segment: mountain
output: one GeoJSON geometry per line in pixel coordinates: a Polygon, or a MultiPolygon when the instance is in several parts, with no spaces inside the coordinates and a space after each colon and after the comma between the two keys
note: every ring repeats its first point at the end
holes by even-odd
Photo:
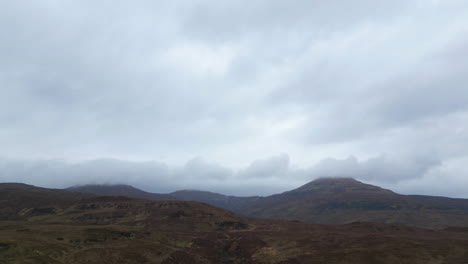
{"type": "Polygon", "coordinates": [[[212,192],[193,190],[180,190],[169,194],[179,200],[186,200],[202,202],[206,203],[226,209],[232,211],[237,212],[262,198],[258,196],[244,197],[228,196],[212,192]]]}
{"type": "Polygon", "coordinates": [[[389,190],[363,183],[351,178],[319,178],[296,189],[279,194],[263,197],[256,196],[244,197],[228,196],[211,192],[188,190],[177,191],[169,194],[158,194],[146,192],[127,185],[90,185],[68,188],[67,190],[78,192],[91,193],[97,195],[116,195],[155,200],[174,200],[197,201],[223,208],[250,217],[298,220],[310,223],[325,224],[345,224],[360,221],[401,224],[425,228],[442,229],[451,226],[468,226],[468,199],[458,199],[442,197],[417,195],[401,195],[389,190]]]}
{"type": "Polygon", "coordinates": [[[126,196],[136,198],[146,199],[153,200],[175,200],[176,198],[169,194],[161,194],[146,192],[142,190],[136,188],[132,186],[120,184],[116,185],[93,185],[85,185],[75,186],[67,188],[67,190],[72,191],[92,194],[104,196],[126,196]]]}
{"type": "Polygon", "coordinates": [[[414,195],[401,195],[379,187],[363,183],[351,178],[322,178],[311,182],[296,189],[264,198],[242,209],[243,214],[253,217],[294,219],[312,223],[342,224],[360,221],[403,224],[413,226],[429,228],[445,228],[449,226],[468,226],[468,199],[457,199],[441,197],[414,195]]]}
{"type": "Polygon", "coordinates": [[[0,183],[0,203],[9,209],[8,220],[0,219],[0,263],[69,264],[157,263],[164,264],[215,264],[219,263],[234,264],[304,264],[318,263],[341,264],[359,263],[364,264],[391,264],[395,263],[412,264],[440,263],[445,264],[463,264],[468,260],[468,232],[464,229],[456,228],[443,231],[430,230],[391,224],[357,222],[344,225],[324,225],[310,224],[294,221],[267,219],[250,219],[204,203],[185,201],[158,201],[116,196],[99,196],[60,190],[47,189],[21,185],[4,187],[0,183]]]}
{"type": "Polygon", "coordinates": [[[144,199],[155,200],[173,200],[194,201],[206,203],[232,211],[236,212],[262,198],[258,196],[244,197],[228,196],[212,192],[193,190],[182,190],[166,194],[162,194],[147,192],[128,185],[112,185],[90,184],[88,185],[75,186],[65,189],[70,191],[86,193],[104,196],[125,196],[144,199]]]}
{"type": "Polygon", "coordinates": [[[364,193],[375,194],[379,193],[382,194],[396,194],[389,190],[378,187],[360,182],[352,178],[319,178],[302,186],[298,188],[288,192],[289,193],[305,193],[321,195],[327,194],[330,195],[348,193],[355,193],[366,194],[364,193]]]}

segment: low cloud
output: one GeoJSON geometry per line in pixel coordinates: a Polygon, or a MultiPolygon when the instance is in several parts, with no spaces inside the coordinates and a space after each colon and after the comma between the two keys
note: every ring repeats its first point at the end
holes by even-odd
{"type": "Polygon", "coordinates": [[[323,160],[309,170],[310,175],[325,177],[351,177],[368,181],[381,182],[395,182],[412,179],[420,179],[433,168],[438,167],[441,163],[438,157],[430,156],[391,157],[385,154],[375,157],[360,161],[356,157],[352,156],[346,159],[336,159],[330,158],[323,160]]]}
{"type": "Polygon", "coordinates": [[[101,159],[75,163],[71,163],[61,160],[49,160],[33,161],[0,159],[0,182],[21,182],[45,187],[62,188],[74,185],[91,184],[129,184],[153,192],[170,192],[182,189],[192,189],[205,190],[237,195],[266,195],[287,190],[297,187],[304,182],[304,175],[293,169],[289,165],[289,158],[286,153],[269,159],[254,161],[245,169],[236,171],[214,163],[208,162],[200,158],[190,159],[185,165],[178,167],[170,167],[165,163],[153,161],[149,162],[133,162],[111,159],[101,159]]]}
{"type": "Polygon", "coordinates": [[[287,176],[290,172],[290,160],[288,154],[280,154],[282,155],[272,157],[267,159],[253,161],[246,169],[240,171],[239,174],[242,178],[268,178],[283,177],[287,176]]]}
{"type": "Polygon", "coordinates": [[[441,163],[437,157],[433,156],[414,158],[391,157],[387,155],[382,155],[368,159],[360,160],[352,156],[345,159],[325,159],[308,168],[300,168],[291,164],[287,153],[265,159],[254,161],[244,169],[235,170],[197,158],[188,161],[183,167],[171,167],[162,162],[133,162],[110,159],[93,160],[79,163],[70,163],[60,160],[25,161],[0,159],[0,182],[22,182],[46,187],[65,188],[73,185],[90,184],[129,184],[147,191],[166,193],[182,189],[193,189],[213,191],[231,195],[268,195],[290,190],[317,178],[324,177],[352,177],[362,181],[393,188],[404,193],[422,193],[436,195],[450,195],[462,197],[466,196],[456,187],[452,193],[448,186],[456,186],[465,180],[460,175],[463,170],[462,162],[441,163]],[[427,185],[445,179],[457,179],[443,188],[438,188],[423,190],[427,185]],[[426,182],[421,185],[417,185],[418,181],[426,182]]]}

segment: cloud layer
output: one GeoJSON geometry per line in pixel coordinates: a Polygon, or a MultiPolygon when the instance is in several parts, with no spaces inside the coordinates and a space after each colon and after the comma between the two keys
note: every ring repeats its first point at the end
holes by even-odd
{"type": "Polygon", "coordinates": [[[245,168],[235,170],[198,158],[187,161],[183,166],[173,167],[161,162],[134,162],[111,159],[92,160],[78,163],[70,163],[63,160],[39,160],[33,161],[0,159],[0,179],[4,182],[22,182],[46,187],[63,188],[75,185],[90,184],[129,184],[147,191],[166,193],[183,189],[191,189],[206,190],[225,194],[245,196],[258,195],[269,195],[294,189],[307,182],[320,177],[352,177],[362,181],[386,187],[405,194],[426,194],[452,196],[468,198],[464,185],[468,180],[463,176],[467,171],[465,167],[466,158],[443,164],[432,156],[418,157],[410,157],[395,159],[384,156],[380,156],[361,161],[352,156],[342,160],[330,158],[321,161],[308,168],[300,168],[290,163],[290,159],[287,153],[255,161],[245,168]]]}
{"type": "Polygon", "coordinates": [[[396,188],[404,192],[420,192],[444,195],[468,196],[458,188],[465,183],[466,170],[462,164],[468,157],[466,145],[468,141],[468,2],[459,0],[433,1],[303,1],[255,0],[247,3],[235,1],[173,1],[165,3],[149,1],[66,1],[45,0],[25,3],[6,1],[0,3],[0,108],[0,157],[4,157],[0,181],[20,181],[24,179],[37,184],[57,186],[87,181],[121,181],[130,175],[131,183],[142,186],[149,180],[156,192],[182,187],[210,189],[242,194],[253,193],[257,187],[269,193],[322,176],[351,176],[396,188]]]}

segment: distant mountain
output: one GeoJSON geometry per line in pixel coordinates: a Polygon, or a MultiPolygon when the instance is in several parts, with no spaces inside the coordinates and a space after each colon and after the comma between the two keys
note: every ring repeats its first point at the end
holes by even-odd
{"type": "Polygon", "coordinates": [[[104,196],[126,196],[136,198],[154,200],[176,200],[176,198],[169,194],[161,194],[146,192],[142,190],[136,188],[132,186],[120,184],[116,185],[99,185],[88,185],[74,186],[66,189],[66,190],[78,192],[87,193],[104,196]]]}
{"type": "Polygon", "coordinates": [[[312,223],[342,224],[358,221],[393,223],[430,228],[444,228],[450,226],[468,226],[468,199],[457,199],[441,197],[414,195],[401,195],[379,187],[363,183],[351,178],[322,178],[311,182],[291,191],[266,197],[242,209],[242,213],[252,217],[294,219],[312,223]]]}
{"type": "Polygon", "coordinates": [[[458,199],[432,196],[412,195],[401,195],[389,190],[363,183],[351,178],[320,178],[293,190],[265,197],[256,196],[244,197],[228,196],[211,192],[192,190],[184,190],[166,194],[149,193],[127,185],[87,185],[69,188],[67,190],[101,195],[124,196],[154,200],[174,200],[197,201],[223,208],[250,217],[298,220],[310,223],[329,224],[344,224],[359,221],[389,223],[401,224],[420,227],[441,229],[451,226],[468,226],[468,199],[458,199]]]}
{"type": "Polygon", "coordinates": [[[396,194],[389,190],[378,187],[360,182],[352,178],[319,178],[304,185],[286,193],[304,193],[322,195],[326,194],[330,195],[337,194],[349,193],[372,194],[396,194]]]}
{"type": "Polygon", "coordinates": [[[104,196],[125,196],[129,197],[153,200],[173,200],[192,201],[203,202],[235,212],[247,206],[260,199],[261,197],[257,196],[247,197],[228,196],[212,192],[193,190],[182,190],[166,194],[152,193],[141,190],[132,186],[119,184],[120,185],[112,185],[90,184],[88,185],[75,186],[65,189],[70,191],[94,194],[104,196]]]}
{"type": "Polygon", "coordinates": [[[180,190],[169,194],[179,200],[186,200],[202,202],[206,203],[236,212],[256,202],[262,198],[260,196],[240,197],[232,196],[228,196],[216,193],[204,191],[190,190],[180,190]]]}
{"type": "Polygon", "coordinates": [[[187,201],[156,201],[118,196],[98,196],[61,190],[48,189],[25,185],[0,185],[0,263],[104,264],[124,263],[128,264],[147,263],[176,264],[215,264],[219,263],[242,264],[308,264],[313,263],[346,264],[358,263],[363,264],[422,264],[431,263],[458,264],[466,263],[468,252],[468,234],[465,229],[458,228],[439,231],[389,224],[356,222],[344,225],[320,225],[284,220],[246,218],[226,210],[203,203],[187,201]]]}

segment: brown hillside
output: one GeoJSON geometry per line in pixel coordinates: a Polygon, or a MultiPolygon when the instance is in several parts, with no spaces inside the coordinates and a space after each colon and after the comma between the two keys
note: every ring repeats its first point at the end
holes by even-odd
{"type": "Polygon", "coordinates": [[[293,219],[314,223],[335,224],[342,224],[360,221],[402,224],[428,228],[445,228],[449,226],[468,226],[468,200],[429,196],[401,195],[379,187],[365,184],[353,179],[345,178],[328,178],[315,180],[294,190],[264,198],[258,202],[242,209],[243,214],[253,217],[293,219]]]}
{"type": "Polygon", "coordinates": [[[292,264],[337,263],[384,264],[397,263],[410,264],[443,263],[449,264],[468,263],[468,233],[463,229],[456,228],[445,231],[435,231],[397,225],[370,223],[354,223],[346,225],[315,225],[292,221],[243,218],[232,213],[203,203],[180,201],[154,201],[121,197],[77,197],[53,190],[41,189],[26,190],[9,188],[8,195],[0,197],[1,204],[11,206],[10,214],[16,214],[17,221],[0,221],[0,263],[69,264],[158,263],[167,264],[208,263],[292,264]],[[52,199],[61,200],[56,205],[58,210],[43,210],[54,204],[52,199]],[[36,201],[45,201],[43,205],[36,201]]]}

